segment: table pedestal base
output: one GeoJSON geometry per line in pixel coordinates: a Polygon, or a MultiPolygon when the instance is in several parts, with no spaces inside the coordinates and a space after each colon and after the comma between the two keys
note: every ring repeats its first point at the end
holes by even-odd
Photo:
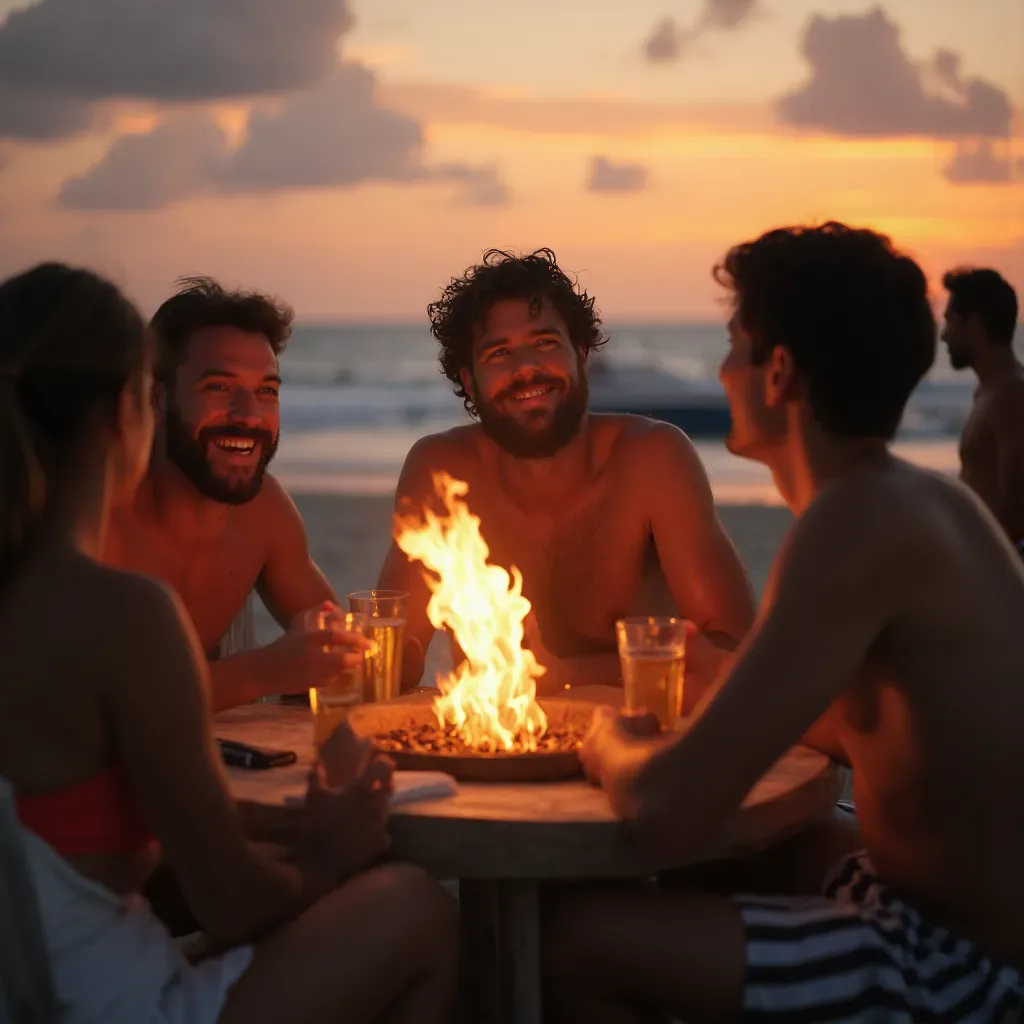
{"type": "Polygon", "coordinates": [[[459,886],[460,916],[460,1017],[462,1024],[541,1024],[542,1015],[540,940],[539,883],[529,880],[461,880],[459,886]]]}
{"type": "Polygon", "coordinates": [[[503,1024],[541,1024],[542,1013],[539,884],[531,880],[507,880],[498,883],[499,941],[499,983],[503,1012],[503,1024]]]}

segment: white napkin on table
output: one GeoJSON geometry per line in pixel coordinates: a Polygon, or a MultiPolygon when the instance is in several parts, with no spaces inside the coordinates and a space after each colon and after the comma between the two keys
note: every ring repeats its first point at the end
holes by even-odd
{"type": "MultiPolygon", "coordinates": [[[[456,780],[448,774],[437,771],[415,771],[406,770],[394,772],[392,779],[393,783],[393,792],[390,804],[392,808],[414,802],[448,797],[458,795],[458,786],[456,780]]],[[[285,802],[287,806],[301,806],[305,799],[305,794],[286,795],[285,802]]]]}
{"type": "Polygon", "coordinates": [[[440,771],[418,771],[407,770],[393,772],[393,792],[391,802],[392,807],[408,803],[432,799],[437,799],[458,795],[458,786],[454,777],[440,771]]]}

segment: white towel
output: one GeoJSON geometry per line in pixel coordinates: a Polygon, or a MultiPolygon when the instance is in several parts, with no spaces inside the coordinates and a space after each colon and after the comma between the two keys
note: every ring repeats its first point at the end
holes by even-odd
{"type": "MultiPolygon", "coordinates": [[[[456,780],[448,774],[436,771],[396,771],[393,775],[393,785],[394,789],[391,800],[391,808],[414,802],[444,798],[457,795],[458,787],[456,780]]],[[[304,792],[285,796],[285,805],[294,807],[303,805],[305,798],[304,792]]]]}
{"type": "Polygon", "coordinates": [[[142,897],[135,893],[123,898],[79,873],[36,834],[21,827],[22,842],[36,894],[56,996],[66,1009],[61,1024],[111,1024],[116,1021],[150,1024],[216,1024],[230,986],[248,969],[253,955],[251,946],[239,947],[196,966],[189,964],[168,932],[142,897]]]}

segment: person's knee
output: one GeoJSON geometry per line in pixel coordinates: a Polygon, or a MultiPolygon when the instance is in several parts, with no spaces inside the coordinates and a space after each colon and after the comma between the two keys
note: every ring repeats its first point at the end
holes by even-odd
{"type": "Polygon", "coordinates": [[[456,901],[425,870],[408,864],[396,863],[375,868],[365,876],[367,882],[375,891],[378,914],[388,917],[403,940],[413,949],[445,952],[458,947],[458,907],[456,901]]]}

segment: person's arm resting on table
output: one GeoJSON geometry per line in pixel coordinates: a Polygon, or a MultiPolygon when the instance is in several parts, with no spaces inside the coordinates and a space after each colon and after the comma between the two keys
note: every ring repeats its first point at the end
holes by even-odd
{"type": "MultiPolygon", "coordinates": [[[[393,539],[377,581],[377,589],[397,590],[408,593],[406,632],[402,669],[401,689],[404,693],[419,684],[424,670],[425,655],[435,631],[426,614],[430,593],[423,576],[424,568],[419,562],[411,562],[393,539]]],[[[415,443],[408,453],[396,489],[395,514],[410,515],[436,502],[432,474],[444,468],[437,442],[430,438],[423,438],[415,443]]]]}
{"type": "MultiPolygon", "coordinates": [[[[743,638],[755,617],[752,591],[737,552],[718,519],[706,472],[691,442],[679,429],[665,424],[656,424],[646,437],[635,475],[649,491],[643,498],[662,571],[681,615],[694,623],[716,647],[731,652],[743,638]]],[[[618,685],[621,673],[619,657],[614,653],[559,659],[551,657],[533,632],[530,647],[542,650],[541,659],[549,668],[550,677],[542,678],[539,685],[544,692],[552,692],[568,685],[618,685]]],[[[688,681],[706,686],[711,680],[697,680],[688,675],[688,681]]]]}
{"type": "MultiPolygon", "coordinates": [[[[294,503],[276,480],[268,475],[264,481],[266,560],[256,588],[261,599],[279,624],[286,630],[301,613],[326,601],[337,601],[332,588],[310,555],[304,523],[294,503]]],[[[294,659],[287,655],[287,638],[283,637],[269,645],[212,662],[210,666],[215,710],[247,703],[269,694],[300,692],[306,688],[304,681],[293,674],[294,659]]]]}
{"type": "MultiPolygon", "coordinates": [[[[369,830],[364,847],[340,796],[331,807],[338,824],[329,834],[309,832],[309,802],[306,809],[307,822],[291,865],[268,862],[247,843],[239,811],[231,795],[210,724],[207,670],[196,636],[177,598],[160,585],[141,577],[126,594],[117,629],[130,631],[134,639],[131,655],[114,642],[98,646],[110,659],[106,700],[118,739],[118,754],[148,822],[180,880],[186,900],[213,946],[226,947],[254,938],[294,916],[343,881],[349,868],[362,869],[382,852],[386,832],[369,830]],[[344,867],[347,849],[354,854],[350,868],[344,867]]],[[[386,805],[386,796],[350,789],[351,800],[386,805]]]]}
{"type": "MultiPolygon", "coordinates": [[[[647,501],[660,565],[681,616],[692,622],[710,643],[722,651],[734,651],[752,626],[755,614],[753,592],[737,551],[718,518],[707,474],[692,443],[681,431],[667,425],[653,429],[648,454],[652,466],[643,476],[652,489],[647,501]]],[[[715,677],[701,679],[688,670],[687,685],[695,684],[705,690],[715,677]]]]}
{"type": "Polygon", "coordinates": [[[756,782],[786,750],[803,738],[854,678],[869,651],[902,600],[900,591],[927,573],[925,560],[912,555],[908,530],[898,537],[890,518],[884,538],[877,534],[883,518],[877,508],[851,509],[847,495],[837,495],[845,510],[829,497],[796,525],[779,571],[775,599],[740,650],[730,671],[708,692],[687,732],[668,743],[630,740],[621,725],[604,724],[611,734],[603,740],[595,769],[617,814],[634,821],[650,842],[678,852],[705,840],[735,812],[756,782]]]}

